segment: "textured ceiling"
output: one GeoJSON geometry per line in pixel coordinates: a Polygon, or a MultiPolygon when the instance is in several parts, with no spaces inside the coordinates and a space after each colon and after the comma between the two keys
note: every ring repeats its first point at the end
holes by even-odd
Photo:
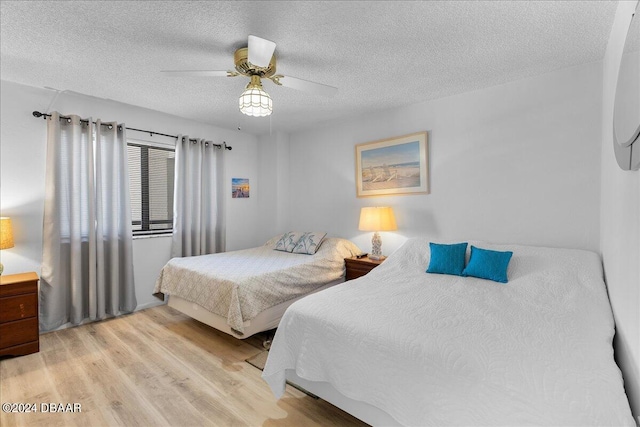
{"type": "Polygon", "coordinates": [[[617,4],[611,1],[433,1],[429,2],[255,1],[242,2],[186,1],[62,1],[1,1],[1,79],[39,87],[51,87],[119,101],[217,125],[257,133],[300,130],[328,120],[353,116],[492,86],[603,58],[617,4]],[[251,34],[277,42],[278,73],[339,87],[337,97],[321,98],[264,81],[264,86],[273,98],[274,112],[270,118],[249,118],[238,112],[237,99],[249,80],[244,77],[169,77],[159,72],[166,69],[217,70],[233,69],[233,51],[246,45],[247,35],[251,34]]]}

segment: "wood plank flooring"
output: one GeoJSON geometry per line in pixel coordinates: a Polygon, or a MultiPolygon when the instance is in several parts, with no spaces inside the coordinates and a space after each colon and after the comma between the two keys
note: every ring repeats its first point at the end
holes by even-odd
{"type": "Polygon", "coordinates": [[[194,320],[167,306],[159,306],[118,318],[40,335],[40,353],[0,360],[0,402],[37,403],[38,413],[0,413],[0,423],[3,427],[14,426],[319,426],[361,426],[365,424],[320,399],[314,399],[288,385],[284,397],[277,401],[261,377],[261,372],[244,360],[260,352],[261,338],[238,340],[194,320]],[[40,403],[80,403],[81,413],[42,412],[40,403]]]}

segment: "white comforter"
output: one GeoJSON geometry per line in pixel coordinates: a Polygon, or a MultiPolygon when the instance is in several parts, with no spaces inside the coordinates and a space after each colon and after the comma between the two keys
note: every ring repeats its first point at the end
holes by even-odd
{"type": "Polygon", "coordinates": [[[282,395],[285,385],[285,370],[290,369],[306,380],[327,382],[347,397],[370,404],[385,411],[403,425],[423,426],[460,425],[573,425],[630,426],[634,425],[619,369],[613,359],[612,343],[614,323],[604,284],[600,259],[595,253],[577,250],[493,245],[472,241],[476,246],[513,251],[507,284],[478,279],[425,273],[429,259],[428,240],[411,239],[368,275],[304,298],[290,306],[282,319],[273,342],[263,376],[277,397],[282,395]]]}
{"type": "Polygon", "coordinates": [[[227,318],[228,326],[242,334],[244,321],[250,320],[263,311],[278,304],[311,292],[322,286],[344,277],[344,258],[352,256],[360,252],[357,246],[348,240],[337,238],[326,238],[316,253],[312,255],[291,253],[274,250],[276,238],[259,247],[215,254],[171,259],[163,268],[155,286],[154,292],[178,296],[188,301],[196,303],[210,311],[227,318]]]}

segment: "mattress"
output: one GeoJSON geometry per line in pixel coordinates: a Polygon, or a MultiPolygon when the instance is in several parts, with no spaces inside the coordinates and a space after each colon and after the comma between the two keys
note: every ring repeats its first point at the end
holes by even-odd
{"type": "Polygon", "coordinates": [[[343,278],[345,273],[344,258],[352,256],[360,251],[355,244],[347,240],[338,238],[326,238],[314,255],[292,253],[274,250],[276,238],[271,240],[262,246],[248,249],[215,254],[171,259],[163,268],[154,288],[154,293],[175,296],[196,304],[213,313],[226,318],[228,326],[240,334],[244,334],[244,322],[252,319],[261,312],[276,305],[310,293],[322,286],[343,278]]]}
{"type": "MultiPolygon", "coordinates": [[[[278,304],[262,311],[250,320],[243,321],[243,332],[241,333],[231,328],[227,323],[227,318],[216,314],[205,309],[197,303],[187,301],[175,295],[169,297],[168,305],[173,308],[192,318],[210,326],[220,331],[239,339],[245,339],[257,333],[274,329],[278,327],[281,318],[288,307],[294,302],[307,295],[300,296],[278,304]]],[[[312,293],[317,292],[338,284],[344,282],[342,278],[316,289],[312,293]]]]}
{"type": "Polygon", "coordinates": [[[475,278],[425,273],[429,260],[429,245],[426,239],[410,239],[381,265],[365,276],[307,297],[291,305],[281,320],[262,376],[278,398],[283,395],[287,371],[309,382],[325,383],[348,399],[378,408],[402,425],[428,426],[435,425],[635,425],[624,390],[621,372],[613,360],[614,321],[606,293],[599,255],[587,251],[469,242],[479,247],[514,252],[508,271],[510,281],[505,284],[475,278]]]}

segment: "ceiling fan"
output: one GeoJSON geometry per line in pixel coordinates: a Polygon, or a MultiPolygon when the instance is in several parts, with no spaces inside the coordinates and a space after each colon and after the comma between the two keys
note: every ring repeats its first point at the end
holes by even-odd
{"type": "Polygon", "coordinates": [[[260,117],[270,115],[272,111],[272,100],[262,87],[262,79],[268,79],[278,85],[322,96],[332,96],[336,94],[338,89],[334,87],[276,73],[276,58],[275,51],[276,43],[253,35],[248,35],[248,47],[237,49],[234,55],[235,71],[215,70],[164,70],[163,73],[174,76],[223,77],[235,77],[240,75],[249,77],[250,81],[245,90],[239,98],[239,108],[243,114],[260,117]]]}

